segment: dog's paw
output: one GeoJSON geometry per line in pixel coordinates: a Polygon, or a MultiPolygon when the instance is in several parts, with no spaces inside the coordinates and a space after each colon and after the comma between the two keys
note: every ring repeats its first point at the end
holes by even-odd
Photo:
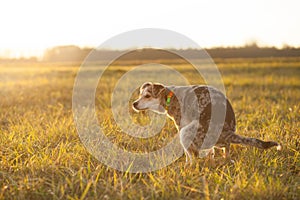
{"type": "Polygon", "coordinates": [[[279,152],[280,151],[282,150],[282,145],[280,144],[278,144],[276,148],[279,152]]]}

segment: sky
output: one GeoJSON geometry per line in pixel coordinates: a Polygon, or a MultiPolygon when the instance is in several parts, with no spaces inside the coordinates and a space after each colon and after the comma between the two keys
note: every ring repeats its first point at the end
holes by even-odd
{"type": "MultiPolygon", "coordinates": [[[[171,30],[184,35],[197,42],[199,46],[206,48],[220,46],[240,46],[253,41],[257,41],[259,45],[263,45],[281,47],[285,45],[300,47],[300,0],[251,0],[246,1],[236,0],[187,0],[183,1],[155,0],[148,1],[136,0],[104,0],[87,1],[49,0],[2,0],[0,4],[0,57],[20,57],[41,56],[45,49],[60,45],[77,45],[81,47],[96,47],[112,37],[121,33],[140,28],[158,28],[171,30]]],[[[137,44],[128,42],[128,47],[133,47],[137,44]]],[[[117,45],[109,48],[126,48],[117,45]]]]}

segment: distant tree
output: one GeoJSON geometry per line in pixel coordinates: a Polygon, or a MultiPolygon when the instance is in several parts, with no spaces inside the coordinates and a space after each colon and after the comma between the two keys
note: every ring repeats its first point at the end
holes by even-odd
{"type": "Polygon", "coordinates": [[[246,43],[244,47],[247,48],[259,48],[258,43],[259,42],[255,39],[252,39],[247,42],[246,43]]]}
{"type": "Polygon", "coordinates": [[[44,60],[47,61],[55,62],[68,61],[83,61],[83,60],[87,55],[88,54],[77,46],[69,45],[71,46],[60,46],[49,49],[44,53],[44,60]]]}

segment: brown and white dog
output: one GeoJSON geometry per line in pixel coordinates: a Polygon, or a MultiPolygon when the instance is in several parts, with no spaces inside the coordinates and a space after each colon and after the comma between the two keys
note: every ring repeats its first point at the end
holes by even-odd
{"type": "Polygon", "coordinates": [[[212,87],[204,85],[182,86],[167,86],[157,83],[146,82],[140,88],[140,97],[132,104],[135,111],[150,110],[161,114],[165,114],[173,120],[180,134],[180,142],[186,155],[186,162],[192,162],[192,154],[200,155],[203,150],[209,150],[213,157],[214,151],[214,147],[218,147],[223,148],[225,154],[224,157],[229,157],[229,152],[230,144],[240,144],[253,146],[262,149],[267,149],[274,146],[279,150],[281,147],[278,143],[271,141],[264,141],[254,138],[249,138],[235,134],[236,128],[236,123],[234,111],[230,103],[223,93],[212,87]],[[209,131],[217,130],[219,124],[212,122],[212,108],[217,112],[223,108],[224,111],[223,118],[218,119],[219,114],[215,118],[221,122],[220,133],[219,135],[210,134],[208,137],[213,143],[209,144],[204,147],[205,139],[209,131]]]}

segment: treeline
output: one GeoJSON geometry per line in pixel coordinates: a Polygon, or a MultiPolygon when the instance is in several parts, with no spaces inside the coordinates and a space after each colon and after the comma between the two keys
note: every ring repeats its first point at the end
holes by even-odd
{"type": "MultiPolygon", "coordinates": [[[[94,61],[115,60],[123,62],[125,61],[130,62],[139,62],[149,60],[165,60],[169,62],[177,62],[180,58],[178,54],[185,58],[192,59],[199,59],[207,57],[207,53],[213,58],[256,58],[279,57],[300,57],[300,48],[291,47],[287,46],[281,49],[274,47],[260,47],[256,44],[252,44],[241,47],[221,47],[202,50],[198,49],[169,49],[163,50],[148,48],[140,49],[131,51],[100,49],[95,50],[92,48],[82,48],[73,45],[67,46],[59,46],[46,50],[41,61],[52,62],[82,62],[90,53],[89,61],[94,61]],[[121,58],[117,56],[122,55],[121,58]]],[[[38,61],[39,59],[32,57],[30,58],[8,59],[0,59],[1,62],[9,62],[16,61],[29,62],[38,61]]]]}
{"type": "MultiPolygon", "coordinates": [[[[94,50],[93,54],[89,58],[90,61],[96,61],[109,60],[116,59],[118,55],[122,55],[118,60],[166,60],[179,59],[177,53],[188,59],[200,59],[205,57],[206,55],[205,51],[197,49],[168,49],[171,51],[160,50],[148,48],[144,48],[146,49],[135,50],[128,53],[124,50],[94,50]]],[[[221,47],[217,48],[205,49],[208,54],[213,58],[251,58],[274,57],[300,57],[300,48],[287,47],[280,49],[273,47],[259,47],[254,44],[242,47],[221,47]]],[[[91,48],[80,48],[76,46],[60,46],[50,49],[46,50],[45,55],[44,53],[43,61],[52,62],[75,61],[83,61],[93,49],[91,48]]]]}

